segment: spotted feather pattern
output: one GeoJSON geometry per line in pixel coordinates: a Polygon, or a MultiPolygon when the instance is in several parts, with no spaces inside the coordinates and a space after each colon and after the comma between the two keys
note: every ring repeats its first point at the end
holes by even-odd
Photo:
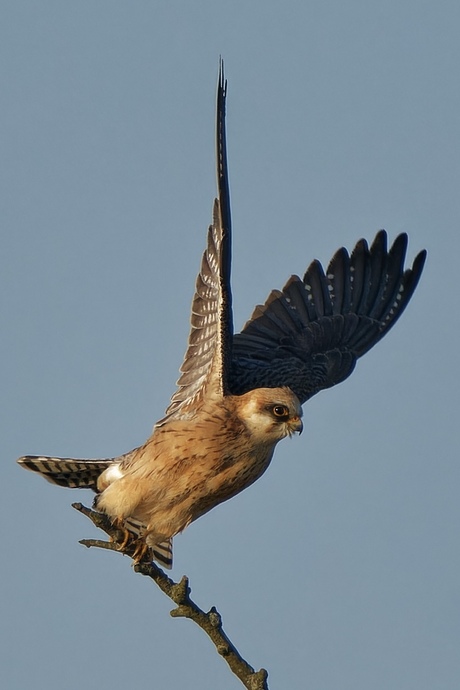
{"type": "Polygon", "coordinates": [[[313,261],[302,279],[295,275],[290,278],[282,290],[273,290],[264,304],[257,306],[240,334],[234,335],[232,368],[229,385],[233,394],[241,394],[258,387],[288,386],[294,391],[302,403],[321,390],[332,386],[346,379],[353,370],[357,359],[367,352],[387,333],[404,311],[418,283],[426,256],[426,251],[419,252],[411,268],[405,269],[404,264],[407,248],[407,234],[400,234],[387,252],[387,233],[383,230],[378,233],[370,249],[363,238],[357,243],[351,255],[343,248],[337,251],[325,273],[319,261],[313,261]]]}
{"type": "Polygon", "coordinates": [[[156,426],[162,425],[167,419],[193,416],[194,408],[199,404],[206,392],[213,392],[223,397],[229,391],[227,386],[233,321],[232,316],[230,278],[231,256],[231,226],[230,203],[227,166],[225,119],[225,107],[227,86],[221,62],[217,96],[217,121],[216,125],[217,171],[219,198],[214,201],[213,222],[208,231],[207,246],[202,258],[200,271],[197,278],[191,313],[191,328],[187,349],[181,369],[181,375],[177,383],[178,388],[172,397],[164,419],[160,420],[156,426]]]}
{"type": "Polygon", "coordinates": [[[18,462],[25,468],[41,474],[52,483],[71,488],[90,488],[97,492],[95,506],[149,547],[153,558],[169,569],[172,564],[172,537],[216,505],[232,497],[257,480],[269,465],[276,444],[284,437],[302,429],[300,404],[317,392],[341,382],[351,374],[357,360],[386,334],[405,310],[420,277],[427,252],[419,252],[411,268],[404,268],[408,237],[401,233],[388,251],[386,231],[380,231],[369,249],[365,240],[359,240],[350,256],[344,247],[336,252],[325,272],[319,261],[313,261],[302,278],[292,275],[282,290],[273,290],[263,305],[257,306],[240,334],[233,335],[230,277],[231,253],[231,220],[227,162],[225,116],[227,86],[221,62],[217,93],[217,122],[216,126],[218,191],[192,304],[191,330],[177,388],[164,417],[155,426],[153,434],[142,446],[115,458],[91,460],[24,455],[18,462]],[[274,411],[280,407],[289,411],[289,420],[281,422],[274,411]]]}

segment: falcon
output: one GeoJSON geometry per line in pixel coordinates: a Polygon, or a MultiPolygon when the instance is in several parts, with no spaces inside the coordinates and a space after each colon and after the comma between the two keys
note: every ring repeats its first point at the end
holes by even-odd
{"type": "Polygon", "coordinates": [[[230,282],[231,248],[231,222],[225,126],[227,85],[221,62],[217,90],[217,121],[216,125],[218,198],[214,200],[213,214],[192,303],[191,329],[179,380],[164,417],[156,423],[148,441],[128,453],[107,459],[80,459],[37,456],[23,456],[18,461],[22,467],[39,473],[58,486],[93,489],[96,493],[94,508],[107,516],[138,549],[138,560],[148,557],[168,568],[172,567],[172,539],[190,523],[255,482],[269,467],[277,442],[302,430],[302,405],[315,394],[345,380],[354,370],[357,359],[371,349],[391,328],[404,311],[418,283],[427,253],[419,252],[411,268],[404,268],[408,240],[406,234],[400,234],[388,250],[386,231],[378,232],[370,248],[364,239],[359,240],[350,255],[343,247],[336,252],[325,272],[318,261],[313,261],[302,279],[293,274],[282,289],[272,291],[264,304],[257,307],[240,333],[233,334],[232,301],[230,282]]]}

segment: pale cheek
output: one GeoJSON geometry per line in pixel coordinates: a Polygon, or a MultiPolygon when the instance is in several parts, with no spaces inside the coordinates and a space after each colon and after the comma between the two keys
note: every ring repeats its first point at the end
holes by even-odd
{"type": "Polygon", "coordinates": [[[247,426],[253,434],[259,435],[260,434],[266,434],[272,428],[272,423],[266,417],[259,414],[252,414],[246,419],[247,426]]]}
{"type": "Polygon", "coordinates": [[[275,442],[286,436],[285,429],[280,425],[272,421],[274,420],[267,418],[265,415],[255,414],[249,417],[247,421],[247,425],[254,440],[258,440],[265,443],[269,440],[275,442]]]}

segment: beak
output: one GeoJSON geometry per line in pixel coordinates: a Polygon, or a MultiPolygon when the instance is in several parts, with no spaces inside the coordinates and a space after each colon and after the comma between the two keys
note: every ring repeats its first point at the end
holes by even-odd
{"type": "Polygon", "coordinates": [[[290,420],[289,425],[291,434],[292,433],[298,432],[300,436],[303,430],[303,425],[302,420],[298,417],[294,417],[290,420]]]}

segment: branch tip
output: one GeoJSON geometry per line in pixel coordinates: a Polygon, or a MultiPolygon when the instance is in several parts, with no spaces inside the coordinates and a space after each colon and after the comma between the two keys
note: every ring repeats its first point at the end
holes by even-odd
{"type": "MultiPolygon", "coordinates": [[[[144,561],[133,565],[135,572],[147,576],[154,581],[163,592],[177,605],[169,614],[173,617],[183,617],[192,619],[208,636],[213,643],[217,651],[226,661],[230,669],[234,674],[248,690],[268,690],[267,679],[268,675],[265,669],[256,672],[243,658],[223,630],[221,615],[214,606],[206,613],[190,598],[191,590],[188,577],[184,575],[178,583],[168,577],[162,569],[154,563],[144,561]]],[[[88,548],[95,547],[119,552],[132,558],[136,551],[136,542],[130,541],[126,545],[123,541],[125,534],[117,526],[113,525],[108,516],[86,507],[80,501],[72,504],[73,508],[90,519],[96,527],[101,528],[112,540],[106,541],[95,539],[82,539],[79,543],[88,548]]]]}
{"type": "Polygon", "coordinates": [[[222,618],[220,614],[214,606],[213,606],[207,614],[209,621],[213,628],[218,628],[219,630],[222,626],[222,618]]]}

